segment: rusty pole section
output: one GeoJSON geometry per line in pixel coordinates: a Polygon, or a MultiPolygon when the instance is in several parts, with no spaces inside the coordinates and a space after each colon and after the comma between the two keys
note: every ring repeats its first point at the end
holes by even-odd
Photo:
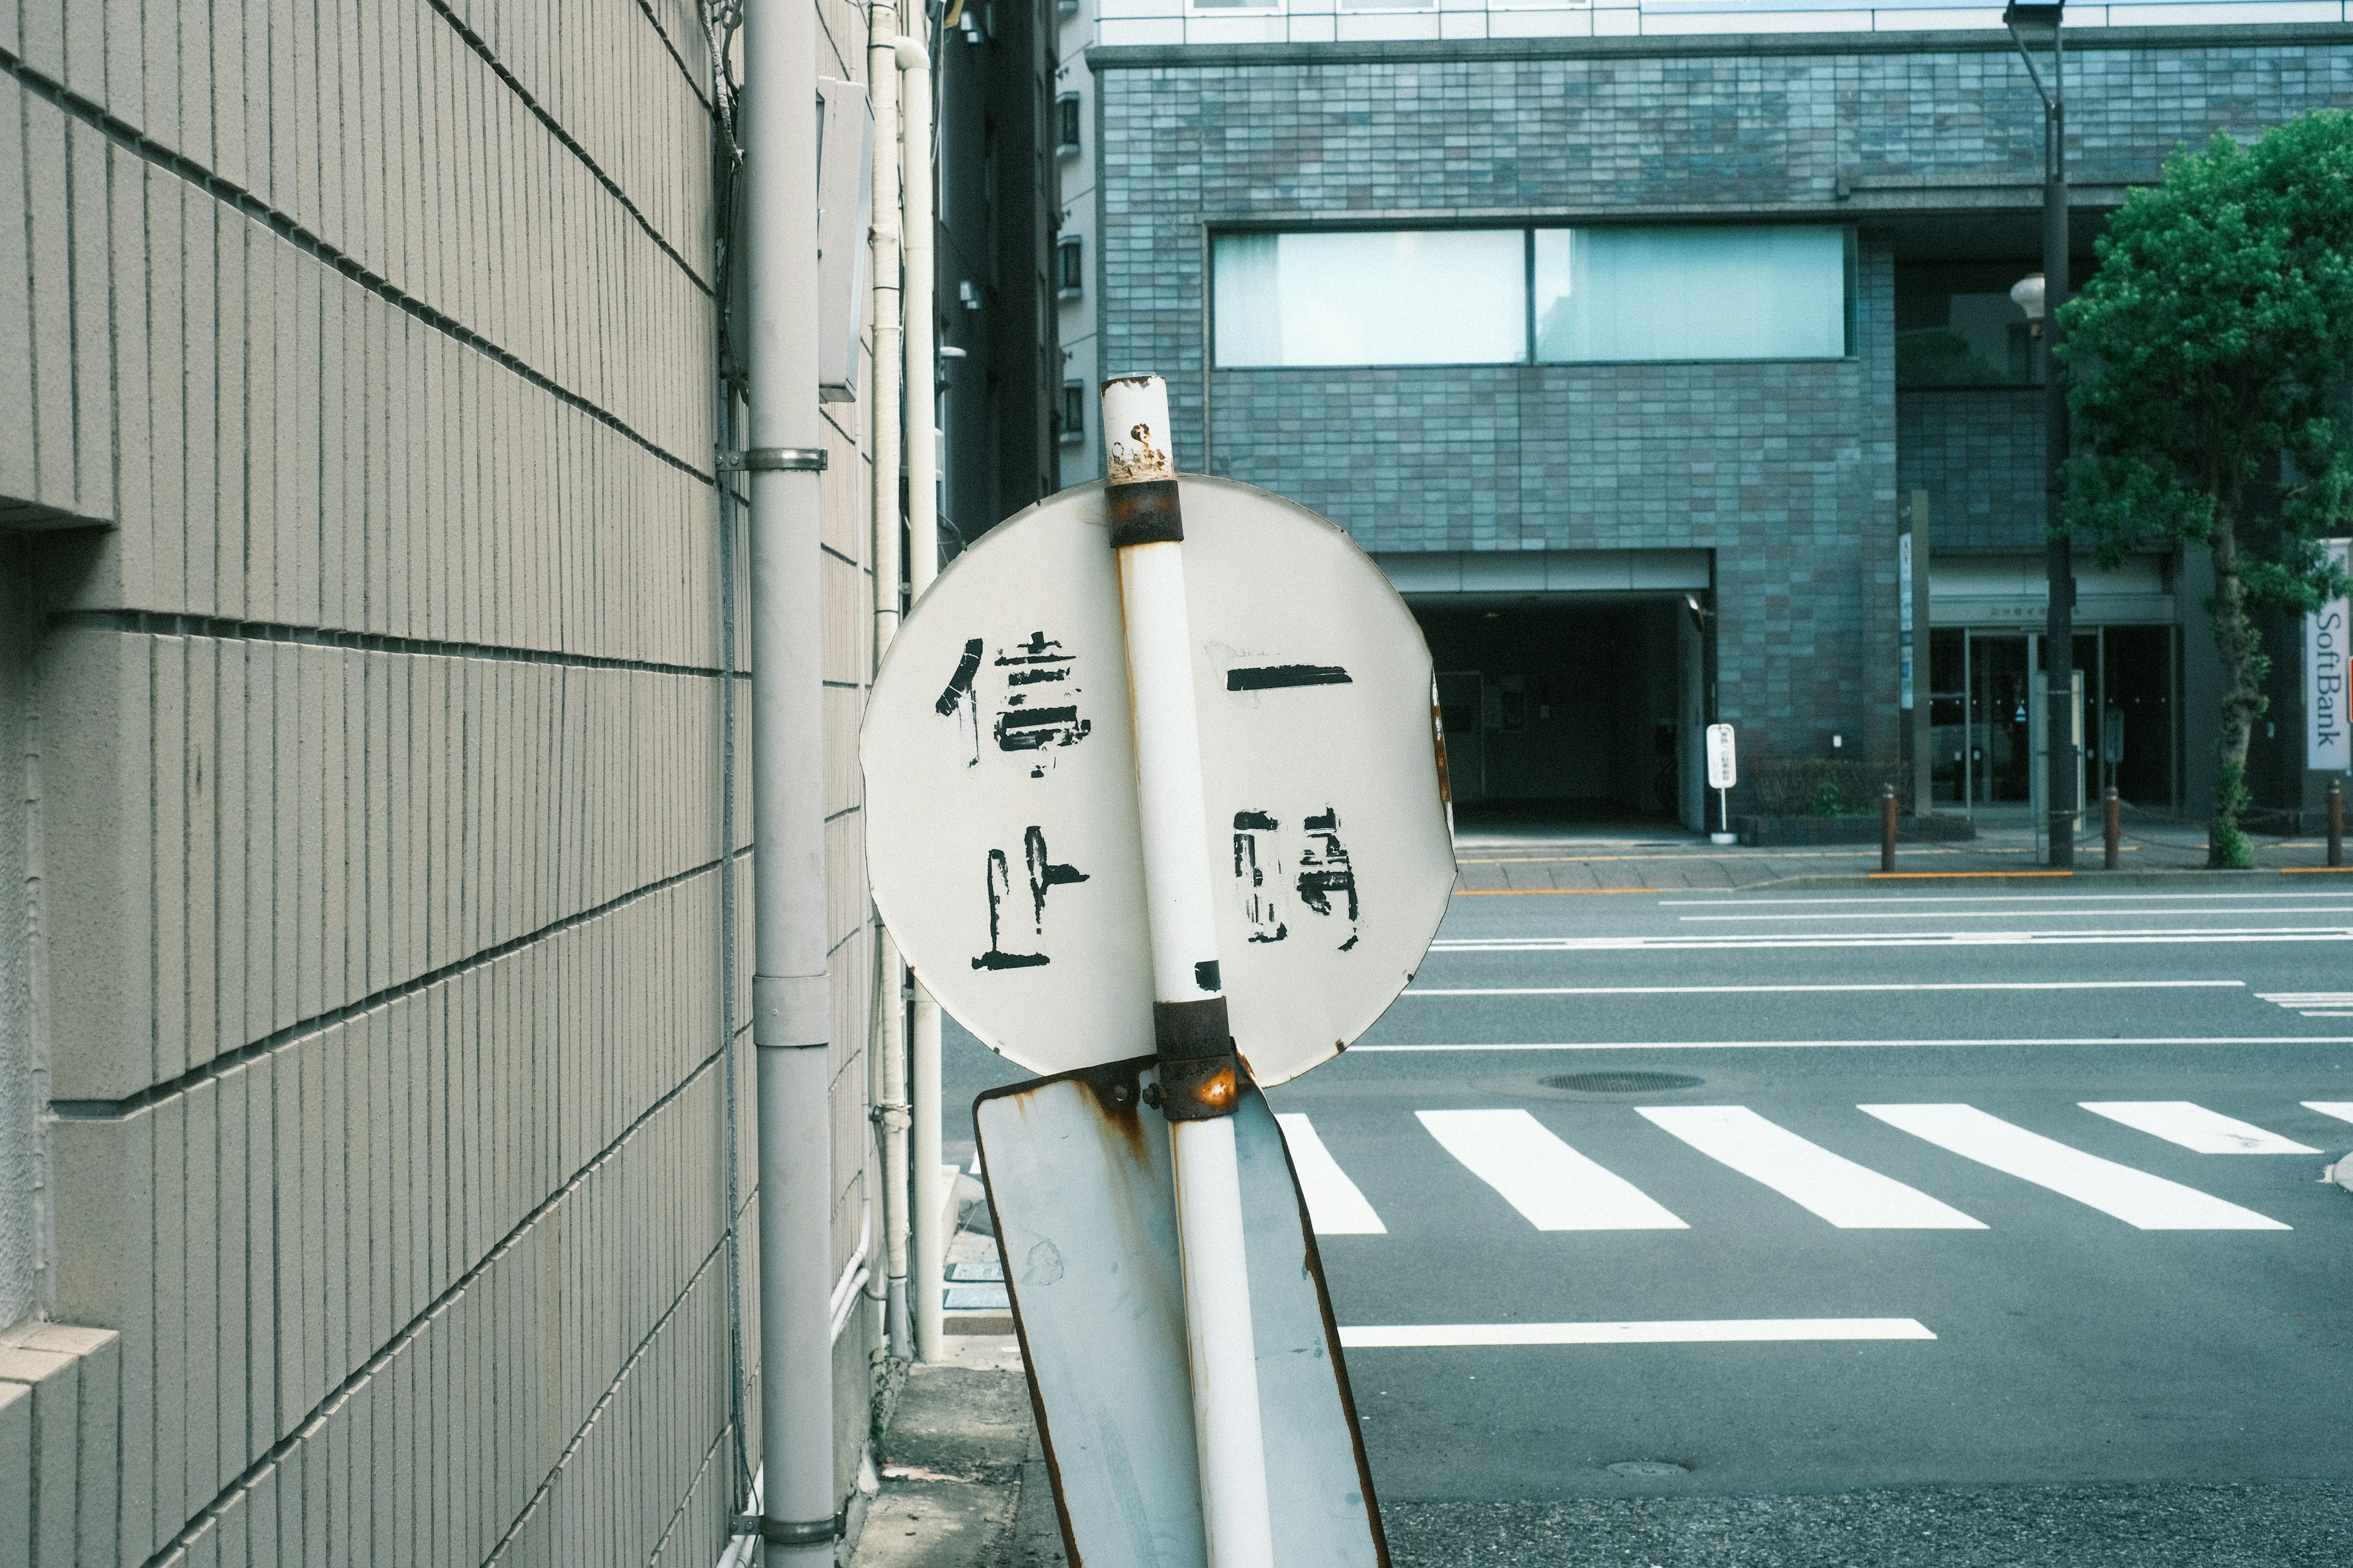
{"type": "Polygon", "coordinates": [[[2104,868],[2112,870],[2119,868],[2121,829],[2121,800],[2116,787],[2112,784],[2106,787],[2104,796],[2104,868]]]}
{"type": "Polygon", "coordinates": [[[1234,1122],[1241,1079],[1221,985],[1182,542],[1184,537],[1165,382],[1155,374],[1113,378],[1103,388],[1110,535],[1116,557],[1134,726],[1138,801],[1152,966],[1158,1105],[1169,1118],[1203,1520],[1214,1568],[1274,1568],[1234,1122]]]}
{"type": "Polygon", "coordinates": [[[2327,866],[2339,868],[2344,863],[2344,800],[2341,781],[2332,778],[2326,799],[2327,819],[2327,866]]]}
{"type": "Polygon", "coordinates": [[[1881,801],[1880,869],[1883,874],[1894,872],[1898,826],[1898,804],[1893,784],[1884,784],[1881,801]]]}

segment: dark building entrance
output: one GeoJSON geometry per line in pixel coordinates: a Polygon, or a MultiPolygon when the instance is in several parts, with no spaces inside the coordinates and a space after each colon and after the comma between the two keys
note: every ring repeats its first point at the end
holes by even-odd
{"type": "Polygon", "coordinates": [[[1433,653],[1459,831],[1533,831],[1563,826],[1695,821],[1701,645],[1683,595],[1599,599],[1594,595],[1515,595],[1509,603],[1463,604],[1409,596],[1433,653]]]}

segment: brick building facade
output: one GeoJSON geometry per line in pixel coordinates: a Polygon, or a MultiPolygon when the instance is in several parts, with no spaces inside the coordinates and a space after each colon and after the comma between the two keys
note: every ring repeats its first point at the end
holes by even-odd
{"type": "MultiPolygon", "coordinates": [[[[1095,333],[1102,374],[1151,368],[1170,378],[1182,465],[1266,485],[1344,522],[1409,594],[1445,668],[1483,658],[1481,624],[1552,617],[1526,635],[1571,648],[1625,635],[1587,611],[1686,616],[1672,678],[1620,731],[1674,762],[1675,784],[1609,792],[1616,806],[1695,820],[1695,720],[1732,721],[1751,756],[1895,761],[1905,747],[1899,689],[1897,515],[1915,490],[1927,494],[1936,592],[1937,737],[1950,808],[2000,812],[2026,777],[2005,637],[2028,637],[2022,602],[1989,609],[1987,584],[2042,550],[2041,393],[1997,366],[1983,385],[1942,385],[1900,341],[1923,300],[1993,300],[2039,262],[2042,106],[1995,13],[1860,12],[1771,18],[1693,5],[1560,13],[1562,37],[1499,37],[1550,12],[1202,8],[1136,0],[1086,13],[1093,298],[1065,309],[1065,341],[1095,333]],[[1831,226],[1850,235],[1846,351],[1808,358],[1662,354],[1649,363],[1325,363],[1305,368],[1219,363],[1213,255],[1222,235],[1743,228],[1831,226]],[[1631,552],[1628,579],[1586,582],[1592,552],[1631,552]],[[1431,577],[1432,552],[1468,563],[1452,588],[1431,577]]],[[[2307,108],[2353,101],[2353,29],[2333,4],[2308,21],[2232,25],[2232,5],[2137,9],[2170,26],[2070,26],[2067,91],[2079,279],[2103,219],[2177,147],[2224,131],[2248,137],[2307,108]]],[[[2166,559],[2106,580],[2084,568],[2089,701],[2146,706],[2131,784],[2150,806],[2200,809],[2207,637],[2196,563],[2166,559]],[[2120,634],[2110,675],[2105,622],[2166,625],[2165,642],[2120,634]]],[[[1545,750],[1511,738],[1515,695],[1532,732],[1578,682],[1573,655],[1510,673],[1481,665],[1476,725],[1506,752],[1545,750]]],[[[1584,773],[1648,781],[1653,769],[1614,752],[1584,773]]],[[[2283,691],[2274,721],[2291,738],[2300,693],[2283,691]]]]}

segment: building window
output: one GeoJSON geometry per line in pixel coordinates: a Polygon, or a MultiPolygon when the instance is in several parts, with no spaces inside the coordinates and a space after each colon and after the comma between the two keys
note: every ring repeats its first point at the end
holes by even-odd
{"type": "Polygon", "coordinates": [[[1085,384],[1079,380],[1066,380],[1063,384],[1060,438],[1064,443],[1082,442],[1086,436],[1086,399],[1085,384]]]}
{"type": "Polygon", "coordinates": [[[1060,95],[1056,102],[1057,151],[1066,153],[1077,153],[1081,144],[1081,99],[1075,92],[1060,95]]]}
{"type": "Polygon", "coordinates": [[[1899,265],[1895,276],[1895,370],[1898,387],[2028,386],[2040,384],[2038,358],[2024,311],[2010,298],[2010,288],[2028,274],[2041,270],[2039,259],[2007,262],[1929,263],[1899,265]]]}
{"type": "Polygon", "coordinates": [[[1214,241],[1213,275],[1216,361],[1225,367],[1526,363],[1525,229],[1222,234],[1214,241]]]}
{"type": "Polygon", "coordinates": [[[1541,362],[1704,361],[1845,357],[1849,351],[1850,230],[1831,226],[1744,227],[1634,227],[1535,230],[1534,246],[1535,357],[1541,362]]]}
{"type": "Polygon", "coordinates": [[[1077,298],[1083,290],[1082,239],[1079,237],[1072,236],[1060,238],[1056,245],[1055,279],[1058,295],[1063,299],[1077,298]]]}
{"type": "Polygon", "coordinates": [[[1839,226],[1493,229],[1223,234],[1213,241],[1214,361],[1222,367],[1315,366],[1845,358],[1852,353],[1853,231],[1839,226]]]}

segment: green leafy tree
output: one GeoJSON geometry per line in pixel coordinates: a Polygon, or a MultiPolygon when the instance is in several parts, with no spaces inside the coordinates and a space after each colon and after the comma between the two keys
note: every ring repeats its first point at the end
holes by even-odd
{"type": "Polygon", "coordinates": [[[2167,541],[2204,543],[2211,552],[2215,586],[2209,606],[2224,682],[2209,861],[2218,868],[2253,863],[2239,818],[2249,805],[2244,769],[2252,728],[2268,704],[2263,688],[2268,667],[2252,615],[2259,609],[2308,610],[2346,586],[2316,541],[2353,522],[2353,441],[2347,429],[2345,384],[2353,372],[2353,111],[2316,111],[2269,131],[2248,148],[2220,133],[2204,150],[2176,152],[2159,185],[2133,191],[2098,243],[2098,267],[2080,295],[2060,310],[2073,426],[2065,511],[2067,529],[2090,535],[2102,563],[2113,566],[2135,546],[2167,541]]]}

